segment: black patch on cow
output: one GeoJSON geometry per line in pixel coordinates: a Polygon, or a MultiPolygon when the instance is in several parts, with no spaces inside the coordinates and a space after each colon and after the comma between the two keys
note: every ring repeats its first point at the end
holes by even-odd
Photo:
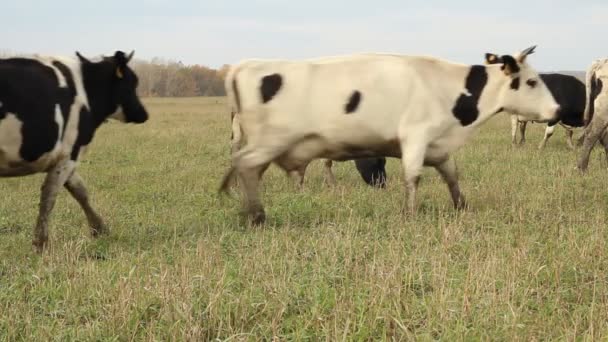
{"type": "Polygon", "coordinates": [[[520,87],[520,77],[516,77],[512,79],[510,86],[511,89],[517,91],[520,87]]]}
{"type": "Polygon", "coordinates": [[[348,102],[345,106],[345,113],[348,114],[352,113],[356,111],[360,103],[362,95],[361,94],[358,90],[355,90],[349,98],[348,102]]]}
{"type": "Polygon", "coordinates": [[[68,122],[70,110],[74,102],[74,99],[76,95],[76,89],[74,79],[70,70],[66,65],[58,61],[54,61],[52,64],[59,70],[65,79],[67,88],[59,88],[57,101],[60,106],[63,118],[64,125],[63,128],[63,132],[64,134],[68,122]]]}
{"type": "Polygon", "coordinates": [[[28,162],[36,161],[44,154],[52,150],[59,139],[59,128],[55,118],[55,109],[57,102],[57,95],[60,89],[55,71],[51,68],[34,59],[22,58],[11,58],[9,59],[0,59],[0,102],[2,102],[1,117],[5,118],[8,113],[14,114],[18,120],[22,123],[21,130],[22,143],[19,152],[21,158],[28,162]]]}
{"type": "Polygon", "coordinates": [[[262,77],[260,89],[263,103],[266,103],[272,100],[273,97],[277,94],[281,87],[283,82],[282,76],[278,74],[273,74],[262,77]]]}
{"type": "Polygon", "coordinates": [[[530,79],[526,81],[526,84],[531,88],[535,88],[538,83],[537,81],[533,79],[530,79]]]}
{"type": "Polygon", "coordinates": [[[93,117],[89,111],[83,106],[80,111],[79,116],[78,133],[76,141],[72,149],[71,156],[71,160],[77,160],[81,147],[86,146],[92,141],[95,132],[97,128],[95,121],[93,117]]]}
{"type": "Polygon", "coordinates": [[[485,67],[480,65],[473,65],[470,69],[465,81],[465,88],[468,94],[461,94],[457,100],[452,110],[453,114],[460,122],[464,126],[470,125],[472,123],[477,119],[479,115],[478,102],[488,80],[488,75],[485,67]]]}
{"type": "Polygon", "coordinates": [[[540,78],[545,84],[560,107],[557,119],[560,122],[571,127],[580,127],[584,126],[584,114],[586,98],[586,88],[585,84],[574,76],[555,73],[549,73],[545,74],[541,74],[540,78]]]}
{"type": "Polygon", "coordinates": [[[0,99],[0,120],[4,119],[6,117],[7,111],[6,111],[4,106],[2,102],[1,101],[0,99]]]}
{"type": "Polygon", "coordinates": [[[236,105],[236,109],[237,113],[240,113],[241,111],[241,102],[240,95],[237,83],[236,76],[235,76],[232,82],[233,91],[236,105]]]}
{"type": "Polygon", "coordinates": [[[518,73],[520,70],[520,68],[517,62],[512,56],[508,55],[505,55],[501,57],[501,59],[503,63],[502,69],[505,70],[505,67],[512,74],[518,73]]]}

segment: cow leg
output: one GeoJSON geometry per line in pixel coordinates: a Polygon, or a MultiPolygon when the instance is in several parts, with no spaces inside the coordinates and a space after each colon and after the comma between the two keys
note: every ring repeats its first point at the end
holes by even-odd
{"type": "Polygon", "coordinates": [[[407,209],[410,214],[415,214],[416,210],[416,196],[421,174],[424,164],[424,158],[426,150],[426,144],[420,144],[416,145],[412,144],[402,144],[401,148],[402,150],[402,162],[404,169],[406,186],[407,200],[407,209]]]}
{"type": "Polygon", "coordinates": [[[605,157],[608,165],[608,131],[604,130],[604,131],[601,138],[601,142],[605,150],[605,157]]]}
{"type": "Polygon", "coordinates": [[[448,158],[447,160],[441,163],[434,165],[435,168],[441,176],[446,183],[452,199],[454,206],[457,210],[461,210],[466,208],[466,203],[465,199],[460,190],[458,180],[458,173],[456,164],[454,158],[448,158]]]}
{"type": "Polygon", "coordinates": [[[77,201],[85,213],[90,227],[92,236],[96,237],[107,232],[107,229],[102,219],[95,210],[91,206],[88,192],[82,179],[76,172],[73,172],[71,176],[65,184],[65,187],[76,201],[77,201]]]}
{"type": "Polygon", "coordinates": [[[48,224],[52,210],[55,204],[57,195],[60,189],[71,175],[74,171],[75,166],[75,162],[69,160],[65,160],[60,162],[49,170],[41,188],[41,194],[39,206],[39,213],[36,225],[34,229],[34,238],[32,243],[37,252],[42,252],[48,241],[48,224]]]}
{"type": "Polygon", "coordinates": [[[519,123],[520,135],[520,137],[521,135],[519,144],[521,145],[525,144],[525,134],[527,123],[526,121],[521,121],[519,123]]]}
{"type": "Polygon", "coordinates": [[[262,135],[269,140],[261,141],[255,145],[248,144],[245,148],[241,150],[234,156],[233,167],[224,178],[221,189],[222,190],[226,188],[226,180],[232,172],[236,171],[242,184],[242,188],[244,192],[245,208],[250,220],[254,224],[262,224],[265,220],[265,214],[263,206],[259,197],[259,191],[258,187],[261,177],[271,162],[286,152],[296,139],[287,137],[280,136],[262,135]],[[284,142],[280,145],[276,145],[275,141],[284,142]]]}
{"type": "Polygon", "coordinates": [[[289,175],[294,181],[300,190],[303,190],[304,186],[304,182],[306,167],[307,169],[308,164],[307,163],[302,166],[301,166],[294,170],[288,172],[289,175]]]}
{"type": "Polygon", "coordinates": [[[549,138],[553,135],[555,127],[555,125],[548,124],[545,130],[545,133],[543,139],[540,144],[538,148],[543,150],[549,138]]]}
{"type": "Polygon", "coordinates": [[[264,223],[265,219],[265,212],[259,196],[259,182],[267,166],[266,164],[255,166],[256,167],[238,169],[238,174],[243,188],[244,200],[244,208],[252,224],[257,225],[264,223]]]}
{"type": "Polygon", "coordinates": [[[598,140],[604,133],[608,124],[608,122],[603,119],[599,116],[596,116],[592,121],[588,127],[585,133],[585,137],[582,149],[579,158],[577,166],[580,171],[583,172],[587,171],[590,154],[594,146],[598,140]]]}
{"type": "Polygon", "coordinates": [[[333,161],[330,159],[326,159],[324,162],[324,169],[326,182],[331,186],[335,186],[337,183],[334,175],[332,171],[333,161]]]}
{"type": "Polygon", "coordinates": [[[512,145],[516,145],[517,131],[518,126],[519,122],[516,115],[511,115],[511,131],[512,145]]]}
{"type": "Polygon", "coordinates": [[[567,138],[567,142],[568,146],[571,150],[575,150],[575,146],[573,140],[573,134],[574,134],[573,130],[569,128],[565,128],[566,130],[567,138]]]}
{"type": "Polygon", "coordinates": [[[584,128],[581,134],[577,139],[576,146],[579,147],[583,145],[586,133],[586,128],[584,128]]]}

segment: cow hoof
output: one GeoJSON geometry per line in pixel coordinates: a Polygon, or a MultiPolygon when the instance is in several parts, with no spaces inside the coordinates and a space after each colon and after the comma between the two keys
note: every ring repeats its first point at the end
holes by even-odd
{"type": "Polygon", "coordinates": [[[35,252],[39,254],[41,254],[44,250],[48,242],[48,239],[36,239],[32,241],[32,245],[35,252]]]}
{"type": "Polygon", "coordinates": [[[91,228],[91,235],[93,238],[97,238],[103,235],[107,235],[109,232],[109,231],[106,226],[102,224],[103,225],[101,225],[91,228]]]}
{"type": "Polygon", "coordinates": [[[264,224],[266,218],[264,210],[260,210],[249,214],[250,221],[252,225],[257,226],[264,224]]]}
{"type": "Polygon", "coordinates": [[[456,210],[460,211],[464,211],[468,209],[468,203],[463,199],[462,199],[454,206],[456,210]]]}

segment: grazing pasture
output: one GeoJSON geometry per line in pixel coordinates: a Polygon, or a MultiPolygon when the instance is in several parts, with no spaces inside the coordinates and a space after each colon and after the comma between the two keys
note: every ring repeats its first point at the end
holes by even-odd
{"type": "MultiPolygon", "coordinates": [[[[213,339],[254,340],[267,339],[292,340],[465,339],[522,340],[587,338],[593,341],[608,337],[608,175],[603,155],[594,150],[588,173],[582,176],[575,171],[576,154],[567,148],[562,129],[542,153],[532,145],[512,148],[508,116],[500,115],[481,128],[479,134],[455,155],[461,172],[461,186],[471,208],[463,212],[454,211],[443,181],[432,168],[424,171],[419,192],[419,210],[415,218],[401,215],[405,187],[398,160],[387,162],[388,182],[386,190],[373,189],[362,182],[353,163],[334,163],[338,186],[331,188],[324,186],[321,162],[310,164],[302,192],[277,168],[272,166],[263,179],[263,200],[268,206],[266,226],[245,228],[236,191],[232,199],[217,196],[217,188],[229,161],[230,118],[224,98],[146,99],[151,120],[139,127],[111,122],[101,127],[79,170],[87,183],[97,209],[105,219],[112,233],[97,240],[90,239],[86,217],[65,190],[60,194],[51,222],[49,249],[40,256],[32,252],[31,242],[42,175],[0,181],[0,340],[206,340],[213,339]]],[[[530,125],[529,140],[540,140],[545,125],[530,125]]]]}

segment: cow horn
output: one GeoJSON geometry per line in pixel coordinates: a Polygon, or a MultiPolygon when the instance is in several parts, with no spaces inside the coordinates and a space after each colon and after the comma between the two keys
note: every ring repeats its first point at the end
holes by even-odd
{"type": "Polygon", "coordinates": [[[132,50],[127,57],[126,60],[127,64],[133,57],[135,52],[136,51],[132,50]]]}

